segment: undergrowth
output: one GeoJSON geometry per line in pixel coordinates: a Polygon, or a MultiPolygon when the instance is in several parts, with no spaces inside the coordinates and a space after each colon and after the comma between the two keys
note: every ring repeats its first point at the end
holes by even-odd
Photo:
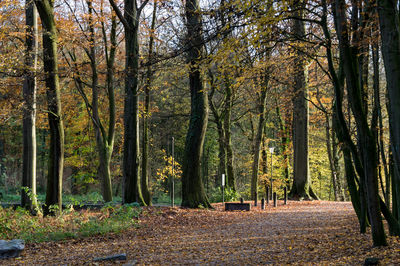
{"type": "Polygon", "coordinates": [[[76,211],[72,209],[63,211],[59,216],[48,216],[44,217],[41,215],[31,216],[29,212],[23,208],[18,208],[14,210],[10,208],[5,209],[0,207],[0,239],[22,239],[29,243],[33,243],[49,241],[57,241],[66,239],[87,237],[109,233],[119,233],[132,226],[138,226],[137,219],[142,211],[140,207],[133,205],[111,206],[106,206],[99,210],[88,210],[76,211]]]}

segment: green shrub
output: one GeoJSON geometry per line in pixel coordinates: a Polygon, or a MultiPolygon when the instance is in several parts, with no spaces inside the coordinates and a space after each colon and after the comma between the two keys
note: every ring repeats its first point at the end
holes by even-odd
{"type": "MultiPolygon", "coordinates": [[[[219,188],[213,188],[210,193],[209,199],[211,203],[222,202],[222,188],[218,187],[219,188]]],[[[225,202],[235,201],[239,199],[239,196],[237,192],[230,188],[225,188],[224,191],[224,198],[225,202]]]]}

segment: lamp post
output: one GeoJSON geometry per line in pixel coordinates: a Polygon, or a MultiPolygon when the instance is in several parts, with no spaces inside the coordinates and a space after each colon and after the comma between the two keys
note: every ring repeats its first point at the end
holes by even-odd
{"type": "Polygon", "coordinates": [[[270,147],[269,149],[271,156],[271,167],[270,165],[271,171],[270,182],[271,186],[271,190],[270,194],[271,196],[271,200],[273,200],[273,156],[274,148],[276,147],[270,147]]]}

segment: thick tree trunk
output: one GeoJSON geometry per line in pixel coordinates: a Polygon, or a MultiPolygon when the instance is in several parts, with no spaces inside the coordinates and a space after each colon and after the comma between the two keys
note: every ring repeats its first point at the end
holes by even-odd
{"type": "MultiPolygon", "coordinates": [[[[389,102],[389,106],[388,110],[391,129],[392,146],[391,146],[394,164],[393,166],[394,174],[392,177],[397,179],[393,181],[393,184],[400,185],[400,141],[400,25],[398,9],[398,1],[388,0],[378,0],[378,11],[380,26],[382,45],[382,53],[384,61],[386,75],[387,87],[389,102]]],[[[397,188],[393,186],[393,193],[396,193],[397,188]]],[[[393,202],[393,206],[400,207],[397,203],[393,202]]],[[[396,209],[396,213],[400,213],[400,209],[396,209]]]]}
{"type": "Polygon", "coordinates": [[[185,4],[185,11],[187,22],[187,44],[189,48],[188,53],[190,90],[191,96],[191,110],[188,133],[186,137],[182,181],[182,206],[187,207],[196,208],[202,206],[207,208],[211,206],[205,193],[201,173],[201,161],[204,141],[208,117],[208,107],[206,94],[204,90],[199,64],[202,57],[202,47],[203,43],[201,18],[199,4],[198,0],[187,0],[185,4]]]}
{"type": "Polygon", "coordinates": [[[26,68],[23,89],[24,106],[23,113],[23,169],[22,178],[21,205],[22,206],[28,209],[33,213],[36,213],[37,206],[36,191],[36,163],[37,159],[36,154],[36,93],[37,90],[36,81],[37,56],[38,52],[38,36],[37,13],[36,8],[33,2],[29,0],[27,0],[25,5],[26,23],[26,51],[25,64],[26,68]],[[26,188],[30,189],[29,193],[24,189],[26,188]]]}
{"type": "MultiPolygon", "coordinates": [[[[293,185],[290,194],[290,198],[301,199],[319,199],[313,192],[311,186],[311,182],[309,172],[309,160],[308,151],[309,147],[308,138],[309,114],[309,108],[307,99],[308,95],[308,91],[306,82],[307,70],[305,59],[305,55],[300,50],[300,46],[296,48],[294,64],[293,105],[293,149],[294,153],[293,164],[293,185]]],[[[305,27],[303,19],[302,21],[304,4],[302,1],[297,1],[294,5],[295,12],[295,17],[293,25],[293,33],[296,38],[303,39],[305,36],[305,27]]]]}
{"type": "Polygon", "coordinates": [[[61,210],[62,206],[62,184],[63,170],[64,148],[64,134],[61,110],[60,89],[59,85],[57,47],[57,31],[55,23],[53,5],[52,1],[48,0],[35,0],[36,5],[43,25],[43,45],[44,71],[46,74],[46,90],[48,106],[48,114],[50,133],[50,147],[48,167],[48,172],[46,196],[44,211],[44,215],[55,214],[61,210]],[[52,206],[57,206],[58,210],[53,209],[52,206]]]}
{"type": "Polygon", "coordinates": [[[139,136],[139,113],[138,90],[139,47],[138,36],[139,21],[136,0],[125,0],[125,4],[124,17],[128,25],[125,28],[125,47],[126,51],[125,80],[124,124],[124,144],[123,167],[123,203],[128,203],[137,202],[141,204],[146,204],[142,196],[140,177],[139,173],[140,163],[139,136]]]}

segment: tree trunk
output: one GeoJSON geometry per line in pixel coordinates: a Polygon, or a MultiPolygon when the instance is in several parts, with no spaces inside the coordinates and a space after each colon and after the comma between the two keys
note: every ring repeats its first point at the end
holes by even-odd
{"type": "MultiPolygon", "coordinates": [[[[233,101],[233,95],[232,88],[230,82],[226,80],[225,85],[225,104],[224,115],[225,113],[224,121],[224,125],[225,141],[224,141],[226,152],[226,165],[227,183],[228,187],[235,191],[236,191],[236,185],[234,167],[234,155],[232,147],[231,134],[231,117],[233,101]]],[[[228,79],[226,76],[225,79],[228,79]]]]}
{"type": "MultiPolygon", "coordinates": [[[[307,70],[305,58],[305,55],[300,51],[301,47],[296,47],[294,65],[293,103],[293,147],[294,153],[293,164],[293,185],[290,194],[290,198],[301,199],[319,199],[313,192],[311,186],[311,182],[309,174],[309,160],[308,151],[309,147],[308,138],[309,114],[309,110],[307,98],[308,96],[308,91],[306,81],[307,70]]],[[[303,19],[304,2],[298,0],[294,6],[295,11],[294,13],[293,34],[301,41],[305,36],[305,27],[303,19]]]]}
{"type": "Polygon", "coordinates": [[[334,170],[336,174],[337,189],[338,191],[339,200],[344,201],[345,201],[345,190],[343,186],[343,177],[340,164],[340,159],[339,155],[338,144],[334,127],[333,128],[331,138],[331,143],[333,160],[333,164],[334,170]]]}
{"type": "Polygon", "coordinates": [[[368,125],[367,117],[362,96],[362,90],[360,83],[359,74],[354,62],[357,62],[357,58],[353,53],[354,50],[349,42],[346,13],[345,0],[337,0],[332,5],[334,12],[335,24],[339,41],[340,54],[343,58],[344,72],[346,77],[348,97],[356,123],[360,146],[360,152],[362,160],[362,164],[364,169],[365,181],[361,178],[360,187],[366,186],[367,203],[369,218],[371,225],[373,241],[375,246],[383,246],[387,245],[386,238],[381,217],[378,189],[377,164],[377,158],[376,141],[372,132],[368,125]]]}
{"type": "Polygon", "coordinates": [[[290,139],[289,136],[290,132],[288,124],[289,119],[285,116],[283,119],[280,110],[280,108],[277,103],[276,111],[278,119],[279,126],[280,144],[283,157],[284,178],[285,180],[286,185],[289,189],[290,185],[289,163],[289,152],[288,148],[290,143],[290,139]]]}
{"type": "Polygon", "coordinates": [[[42,22],[43,30],[43,43],[44,71],[46,74],[45,80],[46,84],[46,91],[48,106],[48,114],[50,133],[50,147],[48,167],[48,172],[46,196],[44,211],[44,215],[55,214],[61,211],[62,205],[62,184],[63,170],[64,148],[64,134],[61,110],[60,92],[58,72],[57,41],[57,31],[55,23],[53,5],[52,0],[35,0],[36,5],[42,22]],[[51,207],[57,206],[58,210],[51,207]]]}
{"type": "Polygon", "coordinates": [[[139,113],[138,90],[139,47],[138,37],[139,21],[139,17],[136,0],[125,0],[125,4],[124,17],[127,23],[125,26],[125,48],[126,52],[125,79],[125,91],[124,114],[124,138],[123,171],[123,203],[128,203],[137,202],[146,205],[142,196],[139,170],[140,166],[139,133],[139,113]]]}
{"type": "Polygon", "coordinates": [[[226,139],[223,124],[223,116],[213,101],[213,97],[216,91],[216,86],[214,81],[214,77],[210,69],[209,71],[210,81],[210,90],[208,94],[208,101],[210,108],[211,112],[213,115],[215,124],[216,124],[218,136],[218,157],[219,161],[218,170],[215,182],[216,186],[221,186],[221,175],[227,173],[226,156],[226,147],[225,143],[226,139]]]}
{"type": "Polygon", "coordinates": [[[202,206],[207,208],[211,206],[205,193],[201,173],[201,161],[204,141],[208,117],[208,107],[206,94],[204,90],[199,66],[202,55],[202,47],[203,43],[201,18],[199,4],[198,0],[187,0],[185,4],[185,11],[187,22],[187,44],[189,48],[188,53],[190,90],[191,96],[191,110],[188,133],[186,137],[182,179],[182,206],[187,207],[196,208],[202,206]]]}
{"type": "MultiPolygon", "coordinates": [[[[92,102],[91,115],[90,113],[95,131],[97,149],[99,160],[98,173],[102,186],[102,195],[105,202],[112,202],[112,193],[111,176],[110,165],[113,145],[110,145],[108,138],[99,116],[99,106],[98,102],[99,100],[97,62],[95,39],[95,33],[93,17],[94,12],[91,1],[87,1],[89,14],[89,22],[90,42],[91,44],[90,49],[86,50],[89,57],[92,71],[92,102]]],[[[115,107],[111,106],[114,92],[112,88],[108,87],[113,85],[109,82],[109,71],[107,71],[107,87],[109,94],[109,126],[113,135],[115,120],[113,112],[115,112],[115,107]]],[[[112,67],[109,63],[109,58],[106,58],[107,62],[107,68],[112,67]]],[[[115,33],[115,29],[111,28],[111,35],[115,33]]],[[[107,36],[102,36],[105,41],[107,36]]],[[[115,36],[111,36],[111,38],[115,38],[115,36]]],[[[104,45],[108,45],[106,41],[104,45]]]]}
{"type": "MultiPolygon", "coordinates": [[[[392,147],[391,145],[394,164],[393,166],[394,174],[392,177],[397,179],[392,183],[395,184],[400,185],[400,102],[400,26],[398,8],[398,2],[391,0],[378,0],[378,12],[380,25],[382,45],[382,53],[384,61],[386,75],[387,87],[389,102],[389,106],[388,110],[391,129],[392,147]]],[[[393,187],[393,193],[395,193],[396,187],[393,187]]],[[[396,202],[396,204],[398,209],[400,207],[396,202]]],[[[395,213],[400,213],[399,209],[395,213]]]]}
{"type": "MultiPolygon", "coordinates": [[[[218,120],[216,118],[218,137],[218,143],[219,151],[218,155],[219,159],[219,163],[218,172],[216,180],[216,185],[219,186],[221,185],[221,178],[222,174],[227,174],[226,154],[225,137],[225,132],[222,123],[223,123],[221,118],[219,115],[218,120]]],[[[226,185],[228,185],[229,187],[228,181],[226,185]]]]}
{"type": "Polygon", "coordinates": [[[153,76],[153,72],[151,64],[153,57],[154,34],[156,18],[157,8],[157,1],[154,1],[153,14],[152,12],[151,34],[149,39],[148,64],[146,73],[144,89],[145,97],[144,109],[143,122],[142,151],[142,168],[141,187],[144,201],[147,205],[151,205],[151,195],[148,186],[148,167],[149,145],[149,130],[150,122],[149,124],[150,116],[150,88],[153,76]]]}
{"type": "Polygon", "coordinates": [[[260,159],[261,143],[263,138],[264,130],[264,126],[266,119],[266,113],[265,115],[266,105],[267,93],[269,77],[269,73],[268,72],[264,74],[264,81],[262,85],[261,92],[259,96],[258,110],[259,122],[258,120],[257,130],[254,141],[254,149],[252,169],[251,190],[251,200],[258,200],[258,183],[259,167],[260,159]]]}
{"type": "Polygon", "coordinates": [[[328,156],[330,169],[331,171],[331,176],[332,184],[334,195],[334,200],[338,202],[339,195],[337,183],[337,176],[334,161],[334,155],[333,153],[331,144],[333,143],[331,132],[329,115],[325,112],[325,120],[326,126],[325,124],[326,138],[326,143],[328,156]]]}
{"type": "Polygon", "coordinates": [[[361,162],[358,156],[358,153],[354,144],[351,138],[349,130],[346,123],[343,111],[344,78],[343,69],[343,58],[341,57],[339,64],[339,76],[335,71],[332,52],[332,44],[331,37],[327,22],[327,5],[326,0],[323,0],[323,13],[321,24],[326,41],[326,51],[329,71],[332,81],[335,93],[335,100],[333,108],[333,119],[335,132],[339,142],[343,144],[342,148],[345,166],[345,174],[350,195],[351,200],[359,221],[361,233],[365,233],[367,223],[366,214],[363,210],[365,205],[365,199],[363,191],[363,186],[359,187],[360,193],[358,191],[356,182],[357,180],[357,172],[360,176],[364,175],[364,171],[361,166],[361,162]],[[355,166],[356,172],[354,169],[355,166]]]}
{"type": "Polygon", "coordinates": [[[25,5],[26,23],[26,51],[25,64],[26,68],[23,89],[24,106],[23,113],[23,169],[22,178],[21,205],[22,206],[28,209],[33,213],[36,213],[37,206],[36,191],[36,163],[37,159],[36,154],[36,91],[37,91],[36,80],[37,56],[38,52],[38,36],[37,13],[34,3],[31,1],[27,0],[25,5]],[[29,193],[24,189],[26,188],[30,189],[29,193]]]}

